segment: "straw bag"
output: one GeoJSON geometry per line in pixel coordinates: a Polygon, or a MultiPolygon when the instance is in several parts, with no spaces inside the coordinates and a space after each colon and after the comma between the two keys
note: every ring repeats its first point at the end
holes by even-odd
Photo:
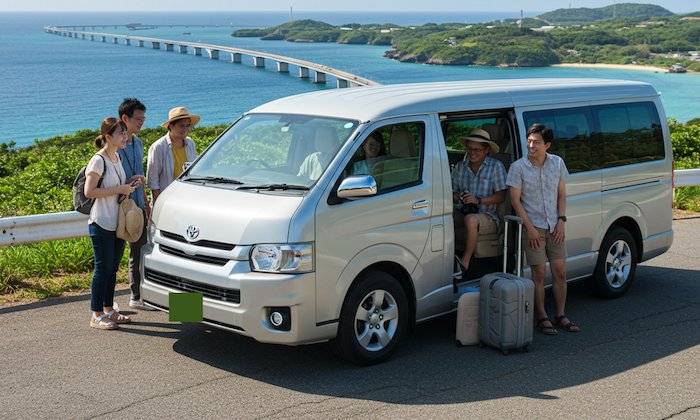
{"type": "Polygon", "coordinates": [[[134,201],[128,196],[120,196],[120,200],[121,198],[118,216],[118,223],[116,233],[117,238],[122,239],[130,243],[137,242],[140,238],[143,232],[144,222],[143,210],[138,207],[134,201]]]}

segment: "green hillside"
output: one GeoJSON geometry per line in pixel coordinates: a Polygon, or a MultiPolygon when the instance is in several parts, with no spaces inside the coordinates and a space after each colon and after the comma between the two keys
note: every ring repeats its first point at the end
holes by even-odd
{"type": "Polygon", "coordinates": [[[591,9],[587,8],[559,9],[545,13],[538,17],[553,24],[582,24],[595,22],[600,20],[618,18],[629,18],[650,16],[657,17],[663,17],[674,16],[674,13],[660,6],[651,4],[624,3],[591,9]]]}

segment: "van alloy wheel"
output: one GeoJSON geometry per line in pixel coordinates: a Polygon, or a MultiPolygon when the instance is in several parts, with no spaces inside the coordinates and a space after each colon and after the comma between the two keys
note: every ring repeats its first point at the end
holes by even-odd
{"type": "Polygon", "coordinates": [[[369,365],[383,362],[393,354],[406,332],[409,316],[408,304],[405,292],[399,283],[389,274],[379,271],[370,271],[361,275],[349,289],[342,307],[337,336],[331,342],[332,348],[336,354],[353,363],[360,365],[369,365]]]}
{"type": "Polygon", "coordinates": [[[590,291],[603,298],[614,298],[621,297],[629,288],[634,278],[638,258],[636,244],[633,237],[626,229],[617,226],[610,229],[602,243],[599,252],[597,264],[592,276],[584,281],[590,291]]]}

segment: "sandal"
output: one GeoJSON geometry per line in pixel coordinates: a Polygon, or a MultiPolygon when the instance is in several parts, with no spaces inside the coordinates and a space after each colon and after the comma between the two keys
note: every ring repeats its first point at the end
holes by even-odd
{"type": "Polygon", "coordinates": [[[538,324],[537,330],[541,333],[547,335],[557,335],[558,331],[553,327],[555,326],[545,326],[544,327],[543,322],[550,321],[551,324],[551,321],[547,318],[543,318],[538,320],[537,324],[538,324]]]}
{"type": "Polygon", "coordinates": [[[105,329],[110,330],[117,329],[120,327],[109,318],[107,314],[103,314],[98,317],[92,316],[91,318],[90,327],[101,329],[105,329]]]}
{"type": "Polygon", "coordinates": [[[568,319],[568,318],[565,314],[554,318],[556,319],[554,325],[560,327],[569,332],[580,332],[579,327],[569,320],[569,322],[565,325],[560,322],[564,319],[568,319]]]}
{"type": "Polygon", "coordinates": [[[119,313],[114,310],[113,310],[106,314],[114,323],[120,324],[127,323],[131,322],[131,318],[125,315],[123,315],[119,313]]]}

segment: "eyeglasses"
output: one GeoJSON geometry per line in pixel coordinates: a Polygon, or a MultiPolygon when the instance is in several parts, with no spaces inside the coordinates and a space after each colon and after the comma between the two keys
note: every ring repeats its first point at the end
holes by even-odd
{"type": "Polygon", "coordinates": [[[487,149],[479,148],[466,148],[467,152],[471,153],[475,152],[477,153],[481,153],[485,151],[487,149]]]}
{"type": "Polygon", "coordinates": [[[131,117],[131,119],[133,119],[139,122],[143,122],[142,123],[146,121],[146,117],[138,117],[140,118],[135,117],[131,117]]]}

